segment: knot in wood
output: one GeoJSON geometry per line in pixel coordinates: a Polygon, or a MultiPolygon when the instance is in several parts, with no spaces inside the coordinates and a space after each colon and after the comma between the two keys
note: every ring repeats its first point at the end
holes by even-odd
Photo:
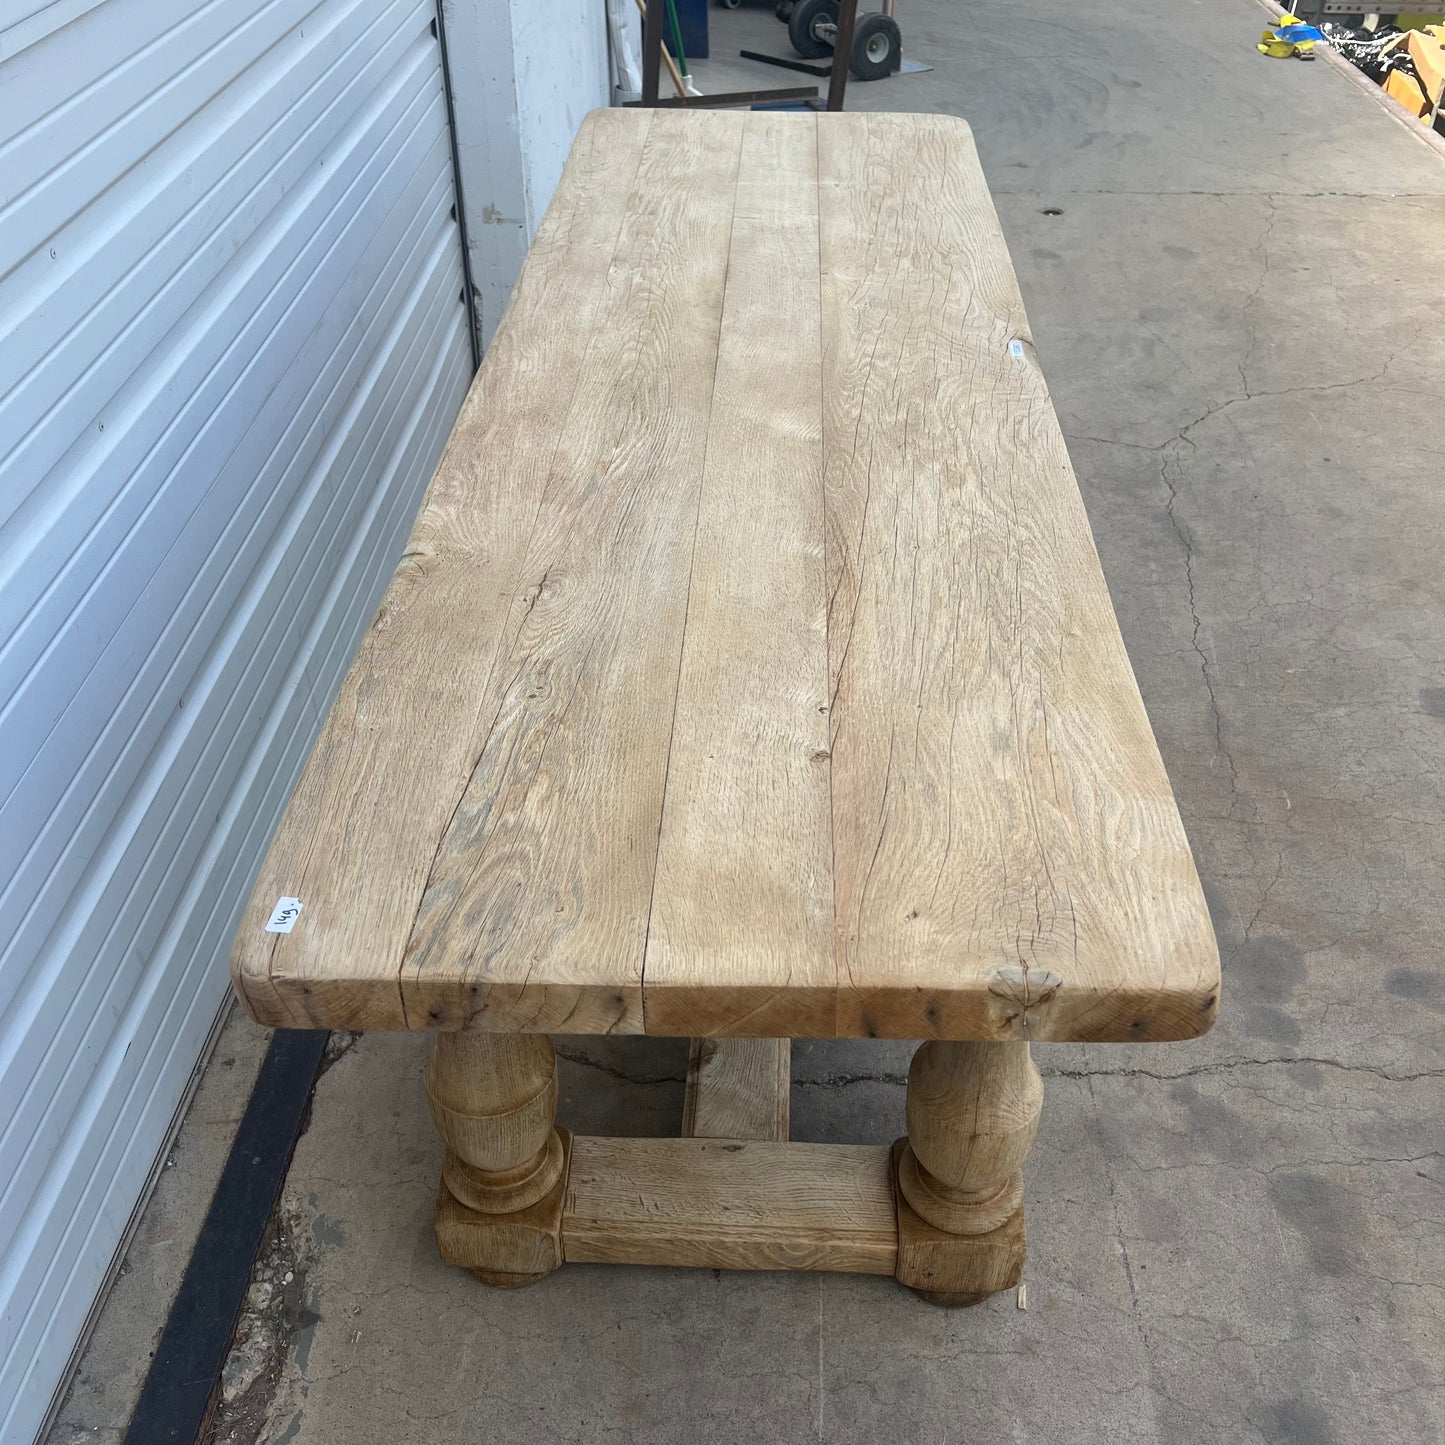
{"type": "Polygon", "coordinates": [[[1026,1027],[1029,1009],[1039,1007],[1049,1001],[1063,985],[1064,979],[1048,969],[1021,964],[1002,966],[991,975],[988,987],[989,993],[1016,1006],[1021,1012],[1026,1027]]]}

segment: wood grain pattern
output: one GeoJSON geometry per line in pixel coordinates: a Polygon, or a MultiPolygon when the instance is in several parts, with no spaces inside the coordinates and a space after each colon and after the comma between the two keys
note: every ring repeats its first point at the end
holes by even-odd
{"type": "Polygon", "coordinates": [[[834,978],[826,693],[826,626],[821,459],[816,129],[804,116],[762,114],[751,117],[741,155],[692,577],[645,966],[647,1030],[674,1035],[832,1033],[834,978]],[[799,1001],[808,996],[816,1007],[800,1018],[799,1001]]]}
{"type": "Polygon", "coordinates": [[[573,1142],[563,1215],[563,1253],[567,1262],[640,1263],[739,1269],[810,1269],[893,1275],[897,1264],[897,1232],[887,1147],[679,1139],[576,1138],[573,1142]]]}
{"type": "MultiPolygon", "coordinates": [[[[504,1214],[490,1214],[472,1209],[452,1195],[443,1176],[438,1187],[434,1220],[434,1235],[442,1260],[467,1269],[487,1284],[503,1288],[520,1288],[537,1282],[562,1264],[561,1238],[564,1184],[561,1178],[547,1195],[526,1207],[504,1214]]],[[[571,1148],[571,1135],[564,1129],[558,1131],[564,1154],[571,1148]]]]}
{"type": "Polygon", "coordinates": [[[934,1038],[1174,1038],[1202,1032],[1213,1019],[1219,960],[1189,848],[1120,636],[1065,448],[1038,365],[1012,268],[967,127],[955,119],[849,114],[819,121],[834,873],[841,1034],[934,1038]]]}
{"type": "Polygon", "coordinates": [[[558,410],[570,405],[603,304],[613,251],[651,123],[597,111],[585,123],[496,337],[454,429],[398,569],[295,790],[240,924],[231,973],[247,1010],[262,1023],[291,1027],[400,1028],[410,1025],[402,1006],[397,974],[439,840],[480,753],[490,719],[481,709],[518,600],[532,595],[522,568],[546,479],[559,452],[558,410]],[[301,898],[304,910],[291,935],[265,933],[264,924],[280,896],[301,898]]]}
{"type": "Polygon", "coordinates": [[[1189,1037],[1210,1027],[1218,999],[1218,953],[1184,833],[1126,655],[968,127],[946,117],[627,111],[591,117],[434,483],[403,563],[307,768],[243,921],[233,965],[239,993],[261,1021],[301,1026],[593,1033],[1122,1040],[1189,1037]],[[300,896],[306,909],[289,937],[261,931],[277,896],[300,896]]]}
{"type": "Polygon", "coordinates": [[[1037,1134],[1043,1095],[1042,1082],[1026,1041],[1000,1041],[929,1041],[919,1046],[910,1065],[907,1098],[908,1140],[897,1183],[917,1214],[933,1226],[956,1234],[983,1234],[995,1229],[1023,1207],[1021,1168],[1037,1134]]]}
{"type": "Polygon", "coordinates": [[[753,1139],[783,1142],[789,1138],[791,1070],[791,1042],[787,1039],[727,1039],[693,1038],[685,1086],[683,1136],[701,1138],[753,1139]]]}
{"type": "Polygon", "coordinates": [[[438,1027],[498,1025],[579,1033],[642,1032],[642,970],[720,322],[743,117],[715,126],[681,110],[655,114],[570,410],[553,420],[561,433],[524,569],[531,591],[496,687],[484,704],[491,722],[476,765],[438,850],[401,976],[408,1014],[438,1027]]]}
{"type": "Polygon", "coordinates": [[[512,1288],[532,1283],[560,1265],[562,1205],[570,1134],[554,1126],[557,1096],[555,1054],[549,1037],[530,1035],[499,1035],[470,1032],[438,1034],[425,1070],[425,1091],[432,1118],[447,1147],[438,1191],[435,1232],[441,1257],[472,1270],[489,1283],[512,1288]]]}
{"type": "Polygon", "coordinates": [[[467,1207],[487,1214],[509,1213],[529,1206],[553,1190],[563,1170],[564,1149],[555,1123],[557,1096],[555,1053],[549,1037],[536,1035],[499,1035],[477,1032],[439,1033],[423,1076],[431,1117],[447,1147],[442,1175],[452,1196],[467,1207]]]}
{"type": "MultiPolygon", "coordinates": [[[[954,1307],[978,1304],[992,1294],[1019,1285],[1026,1260],[1027,1246],[1023,1209],[1011,1213],[1004,1222],[985,1234],[952,1234],[929,1223],[915,1212],[907,1197],[900,1189],[896,1197],[898,1249],[895,1279],[935,1304],[954,1307]]],[[[898,1140],[892,1149],[895,1172],[902,1166],[906,1141],[898,1140]]]]}

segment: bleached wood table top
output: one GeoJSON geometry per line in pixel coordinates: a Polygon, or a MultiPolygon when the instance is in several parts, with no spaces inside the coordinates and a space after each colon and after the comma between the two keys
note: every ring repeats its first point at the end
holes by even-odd
{"type": "Polygon", "coordinates": [[[590,115],[427,496],[410,542],[294,794],[240,927],[232,974],[253,1016],[281,1026],[720,1036],[1154,1040],[1194,1036],[1213,1023],[1220,975],[1215,941],[1186,838],[1121,638],[969,128],[932,116],[617,110],[590,115]],[[266,931],[279,898],[301,901],[290,932],[266,931]]]}

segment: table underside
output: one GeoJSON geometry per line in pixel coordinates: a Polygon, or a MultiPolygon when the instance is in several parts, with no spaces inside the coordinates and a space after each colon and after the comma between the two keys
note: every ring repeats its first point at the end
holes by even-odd
{"type": "Polygon", "coordinates": [[[1140,1040],[1192,1037],[1214,1021],[1218,954],[1181,823],[1130,667],[968,127],[940,117],[613,110],[590,115],[435,477],[407,549],[301,778],[244,916],[232,961],[237,989],[253,1017],[277,1026],[725,1036],[1140,1040]],[[264,927],[280,897],[303,903],[290,934],[264,927]]]}

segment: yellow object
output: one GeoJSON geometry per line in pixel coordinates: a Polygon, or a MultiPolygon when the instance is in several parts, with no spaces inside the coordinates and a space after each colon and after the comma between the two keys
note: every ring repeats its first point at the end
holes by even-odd
{"type": "Polygon", "coordinates": [[[1402,50],[1409,56],[1414,73],[1398,70],[1389,70],[1382,84],[1385,91],[1414,114],[1424,118],[1445,99],[1445,26],[1431,25],[1418,29],[1406,31],[1388,44],[1381,53],[1386,56],[1402,50]]]}
{"type": "Polygon", "coordinates": [[[1445,90],[1445,27],[1431,26],[1424,30],[1408,32],[1406,46],[1426,96],[1432,105],[1438,105],[1445,90]]]}
{"type": "Polygon", "coordinates": [[[1414,77],[1401,70],[1392,70],[1386,75],[1383,88],[1386,93],[1417,117],[1424,117],[1431,108],[1431,104],[1414,77]]]}
{"type": "Polygon", "coordinates": [[[1263,54],[1272,58],[1297,58],[1313,60],[1315,43],[1313,39],[1295,41],[1281,38],[1279,32],[1289,27],[1306,23],[1292,14],[1286,13],[1281,15],[1276,25],[1265,29],[1256,48],[1263,54]]]}

